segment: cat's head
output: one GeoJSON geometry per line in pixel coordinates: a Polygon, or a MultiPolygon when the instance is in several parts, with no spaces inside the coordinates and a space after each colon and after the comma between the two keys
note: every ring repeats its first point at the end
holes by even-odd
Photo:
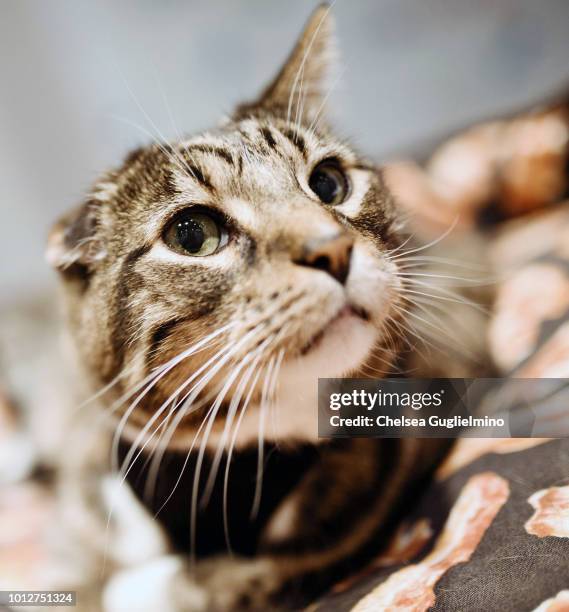
{"type": "Polygon", "coordinates": [[[399,244],[397,214],[379,171],[329,130],[322,113],[326,96],[325,79],[331,53],[332,21],[327,7],[318,8],[282,69],[256,101],[242,105],[220,127],[168,144],[153,143],[131,153],[121,167],[108,173],[96,184],[86,202],[56,224],[49,239],[48,258],[62,274],[72,333],[81,359],[95,384],[101,386],[120,376],[108,394],[115,398],[132,393],[117,412],[130,408],[128,425],[140,429],[160,410],[151,431],[168,415],[178,421],[174,440],[191,439],[206,415],[216,413],[211,431],[221,431],[232,414],[250,402],[242,432],[253,431],[246,419],[259,420],[262,409],[276,394],[277,433],[269,423],[265,434],[298,439],[315,437],[316,378],[380,371],[389,359],[389,321],[396,317],[401,287],[390,253],[399,244]]]}

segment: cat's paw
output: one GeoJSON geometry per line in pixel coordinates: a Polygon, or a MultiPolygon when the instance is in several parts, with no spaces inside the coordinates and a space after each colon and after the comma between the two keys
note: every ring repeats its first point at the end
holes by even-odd
{"type": "Polygon", "coordinates": [[[199,563],[196,572],[196,582],[204,587],[208,594],[208,610],[213,610],[217,612],[236,611],[262,611],[278,609],[276,597],[283,586],[277,564],[268,559],[249,560],[227,557],[210,559],[199,563]]]}
{"type": "Polygon", "coordinates": [[[165,612],[233,612],[278,610],[278,602],[276,598],[283,586],[277,564],[268,559],[249,560],[225,557],[221,557],[199,562],[193,573],[182,556],[166,555],[147,563],[115,573],[107,583],[102,596],[102,607],[105,612],[154,612],[158,610],[165,612]]]}
{"type": "Polygon", "coordinates": [[[121,571],[113,575],[105,587],[102,597],[102,607],[105,612],[176,612],[204,612],[211,609],[208,603],[209,598],[204,590],[188,579],[186,566],[181,558],[171,555],[159,557],[148,563],[126,570],[121,571]]]}

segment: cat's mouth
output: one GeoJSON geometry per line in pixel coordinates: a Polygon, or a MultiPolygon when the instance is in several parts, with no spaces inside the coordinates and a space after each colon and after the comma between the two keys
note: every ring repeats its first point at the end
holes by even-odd
{"type": "Polygon", "coordinates": [[[338,310],[336,314],[331,317],[328,321],[303,347],[299,353],[303,356],[317,348],[321,343],[325,335],[331,331],[337,326],[342,324],[350,319],[358,319],[367,323],[370,319],[370,314],[363,308],[353,304],[346,304],[338,310]]]}

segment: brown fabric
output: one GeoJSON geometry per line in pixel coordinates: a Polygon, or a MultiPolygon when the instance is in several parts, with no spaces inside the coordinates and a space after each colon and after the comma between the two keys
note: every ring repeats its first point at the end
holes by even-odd
{"type": "Polygon", "coordinates": [[[316,609],[328,612],[354,610],[417,612],[427,610],[441,611],[530,612],[546,600],[554,597],[569,584],[569,537],[561,535],[560,526],[569,519],[564,487],[569,486],[569,440],[554,440],[512,453],[488,453],[461,469],[445,480],[434,483],[408,521],[428,523],[434,534],[418,554],[406,561],[394,560],[392,567],[384,567],[381,555],[368,574],[340,588],[323,600],[316,609]],[[532,533],[536,520],[540,523],[540,536],[532,533]]]}

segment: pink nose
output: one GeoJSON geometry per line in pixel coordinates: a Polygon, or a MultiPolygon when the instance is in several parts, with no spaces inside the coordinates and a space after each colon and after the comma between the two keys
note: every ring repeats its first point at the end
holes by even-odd
{"type": "Polygon", "coordinates": [[[304,246],[303,253],[301,257],[295,261],[296,264],[316,269],[327,273],[337,280],[340,284],[344,284],[348,276],[350,268],[351,253],[353,248],[353,240],[347,233],[341,232],[327,238],[311,239],[304,246]]]}

